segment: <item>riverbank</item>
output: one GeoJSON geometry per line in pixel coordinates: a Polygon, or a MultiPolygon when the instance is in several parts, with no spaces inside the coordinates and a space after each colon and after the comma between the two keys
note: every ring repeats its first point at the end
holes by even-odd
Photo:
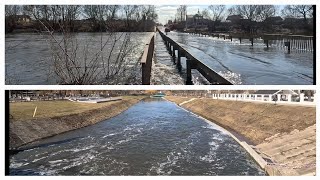
{"type": "Polygon", "coordinates": [[[34,141],[59,134],[65,132],[88,126],[113,117],[121,113],[144,98],[144,96],[130,96],[122,98],[124,100],[93,104],[64,101],[44,101],[32,102],[10,103],[10,114],[12,118],[10,121],[10,129],[9,134],[10,140],[10,149],[15,149],[21,146],[34,141]],[[36,106],[38,107],[36,115],[33,119],[32,115],[36,106]]]}
{"type": "Polygon", "coordinates": [[[316,141],[315,134],[315,124],[316,120],[315,115],[315,107],[291,106],[269,104],[219,100],[207,99],[195,99],[188,101],[193,98],[170,97],[170,95],[167,100],[174,102],[182,107],[219,125],[238,137],[240,136],[241,141],[245,142],[261,156],[267,165],[263,168],[271,175],[314,175],[316,158],[315,145],[316,141]]]}

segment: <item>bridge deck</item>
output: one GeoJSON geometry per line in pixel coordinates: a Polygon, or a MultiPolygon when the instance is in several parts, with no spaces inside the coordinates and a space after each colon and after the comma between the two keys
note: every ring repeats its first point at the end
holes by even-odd
{"type": "Polygon", "coordinates": [[[167,49],[159,33],[157,33],[155,39],[155,44],[154,59],[152,67],[151,80],[151,84],[158,85],[182,85],[184,84],[184,80],[180,75],[177,68],[176,67],[173,63],[172,58],[167,50],[167,49]]]}

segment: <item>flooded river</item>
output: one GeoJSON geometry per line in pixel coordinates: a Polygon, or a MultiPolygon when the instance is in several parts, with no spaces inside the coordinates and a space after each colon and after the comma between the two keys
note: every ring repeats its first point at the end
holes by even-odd
{"type": "Polygon", "coordinates": [[[91,69],[93,73],[87,73],[93,79],[86,84],[141,84],[141,79],[140,58],[143,52],[144,46],[151,32],[135,33],[76,33],[64,36],[58,33],[52,35],[44,34],[30,33],[6,34],[5,41],[5,60],[6,84],[25,84],[36,85],[61,84],[62,76],[66,74],[70,77],[74,76],[79,77],[84,73],[84,67],[87,66],[87,72],[91,69]],[[70,69],[66,69],[67,65],[65,53],[68,52],[68,68],[74,68],[72,73],[69,72],[70,69]],[[107,80],[102,79],[107,76],[111,78],[107,80]],[[80,76],[76,70],[80,70],[80,76]],[[119,53],[122,47],[122,53],[119,53]],[[98,78],[94,79],[95,75],[98,78]]]}
{"type": "MultiPolygon", "coordinates": [[[[284,84],[290,85],[303,84],[313,84],[313,52],[297,50],[292,50],[289,55],[284,48],[280,48],[272,45],[268,50],[261,40],[254,39],[254,45],[252,48],[250,40],[242,40],[241,45],[238,39],[234,38],[232,42],[229,39],[223,40],[223,38],[212,37],[208,37],[172,31],[168,33],[169,37],[180,44],[184,48],[201,61],[230,81],[234,84],[259,84],[263,85],[284,84]]],[[[186,62],[183,59],[182,62],[186,62]]]]}
{"type": "MultiPolygon", "coordinates": [[[[255,40],[253,48],[248,40],[242,40],[241,45],[238,39],[226,40],[210,37],[202,37],[185,33],[173,32],[168,32],[168,36],[174,40],[205,64],[223,76],[234,84],[291,85],[305,84],[308,85],[313,83],[313,52],[308,51],[292,50],[289,55],[285,49],[274,46],[271,46],[268,50],[263,43],[263,40],[255,40]]],[[[55,74],[54,69],[52,48],[48,40],[48,35],[30,34],[23,33],[21,34],[10,34],[6,35],[5,69],[6,73],[6,84],[59,84],[59,79],[55,74]]],[[[130,46],[134,47],[132,51],[128,52],[125,63],[120,63],[124,68],[108,81],[89,82],[93,84],[141,84],[141,66],[139,62],[145,44],[150,33],[132,33],[130,37],[130,46]]],[[[155,41],[155,58],[151,75],[151,84],[161,85],[184,84],[186,75],[185,72],[186,65],[185,58],[182,58],[182,66],[183,70],[180,74],[173,64],[158,32],[155,41]]],[[[84,59],[89,55],[89,59],[95,56],[101,47],[101,33],[80,33],[73,35],[79,44],[77,58],[84,59]]],[[[195,84],[209,84],[206,80],[200,76],[196,70],[193,70],[193,79],[195,84]]],[[[108,53],[112,47],[112,44],[108,43],[103,52],[105,59],[110,55],[108,53]]],[[[110,56],[116,58],[118,50],[121,46],[117,45],[114,52],[110,56]]],[[[95,66],[101,66],[105,67],[108,63],[101,63],[99,57],[95,66]]],[[[109,36],[103,33],[103,43],[107,40],[109,36]]],[[[111,67],[118,67],[110,65],[111,67]]]]}
{"type": "Polygon", "coordinates": [[[208,123],[202,119],[184,110],[172,103],[161,99],[148,99],[138,103],[119,115],[110,119],[91,126],[65,133],[39,141],[28,146],[27,150],[21,152],[11,157],[10,162],[10,174],[13,175],[266,175],[244,149],[226,133],[215,125],[208,123]]]}

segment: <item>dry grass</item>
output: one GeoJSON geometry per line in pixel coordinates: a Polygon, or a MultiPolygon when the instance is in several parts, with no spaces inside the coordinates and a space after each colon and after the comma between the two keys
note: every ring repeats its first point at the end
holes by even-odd
{"type": "MultiPolygon", "coordinates": [[[[61,100],[57,101],[46,101],[24,102],[20,102],[10,103],[10,114],[13,116],[14,120],[24,120],[41,119],[67,115],[80,113],[95,109],[103,108],[106,107],[111,106],[115,103],[117,103],[117,101],[106,102],[102,103],[87,103],[73,102],[66,100],[61,100]],[[35,118],[33,118],[33,114],[35,109],[36,106],[37,110],[35,118]]],[[[125,100],[135,99],[139,99],[142,97],[130,96],[126,96],[122,98],[125,100]]]]}
{"type": "MultiPolygon", "coordinates": [[[[222,126],[227,129],[230,129],[242,135],[255,144],[262,143],[265,139],[278,133],[289,133],[295,129],[302,130],[316,123],[316,114],[315,107],[293,106],[279,105],[259,103],[220,100],[206,99],[198,99],[182,105],[183,107],[209,120],[222,126]]],[[[175,97],[174,102],[180,102],[175,97]]]]}

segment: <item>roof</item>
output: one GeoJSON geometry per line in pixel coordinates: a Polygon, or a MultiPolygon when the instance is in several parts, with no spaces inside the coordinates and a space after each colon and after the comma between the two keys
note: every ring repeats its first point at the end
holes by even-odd
{"type": "Polygon", "coordinates": [[[282,21],[283,19],[279,16],[274,16],[272,17],[267,17],[266,20],[277,20],[282,21]]]}
{"type": "Polygon", "coordinates": [[[229,15],[226,20],[236,20],[244,18],[240,15],[229,15]]]}
{"type": "Polygon", "coordinates": [[[268,95],[272,94],[270,95],[279,94],[292,94],[296,95],[299,93],[297,93],[292,90],[259,90],[254,93],[252,94],[270,94],[268,95]]]}
{"type": "Polygon", "coordinates": [[[280,90],[259,90],[254,93],[252,94],[275,94],[280,90]]]}

